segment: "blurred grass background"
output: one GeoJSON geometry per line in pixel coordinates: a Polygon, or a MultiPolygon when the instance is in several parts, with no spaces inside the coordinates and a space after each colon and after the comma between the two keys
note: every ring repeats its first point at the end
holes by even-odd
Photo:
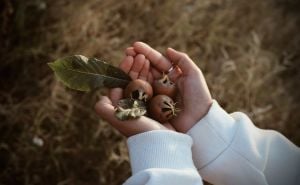
{"type": "Polygon", "coordinates": [[[189,54],[199,67],[203,70],[214,98],[229,112],[240,110],[247,113],[258,127],[266,129],[274,129],[282,133],[296,144],[300,145],[300,92],[300,2],[296,0],[185,0],[179,1],[139,0],[124,1],[114,0],[1,0],[0,27],[1,31],[0,66],[0,184],[19,184],[56,184],[60,185],[71,184],[121,184],[130,174],[130,168],[126,146],[126,139],[95,115],[93,106],[101,92],[94,92],[85,94],[67,89],[57,82],[46,63],[68,55],[80,54],[90,57],[97,57],[118,65],[124,55],[124,49],[136,41],[144,41],[162,52],[168,47],[173,47],[189,54]]]}

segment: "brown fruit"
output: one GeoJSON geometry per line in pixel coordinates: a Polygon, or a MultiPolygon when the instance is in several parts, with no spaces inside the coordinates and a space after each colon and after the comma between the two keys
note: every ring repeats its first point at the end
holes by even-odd
{"type": "Polygon", "coordinates": [[[145,101],[145,102],[151,98],[152,98],[153,94],[153,90],[151,85],[146,81],[139,79],[137,79],[130,82],[125,89],[124,96],[127,98],[131,98],[140,100],[145,101]]]}
{"type": "Polygon", "coordinates": [[[150,116],[154,119],[160,122],[160,123],[164,123],[176,116],[176,113],[180,110],[176,109],[175,104],[171,98],[169,96],[165,95],[157,95],[151,99],[148,109],[149,109],[150,116]]]}
{"type": "Polygon", "coordinates": [[[168,96],[172,98],[175,98],[176,94],[176,87],[175,83],[174,83],[169,79],[168,75],[164,74],[162,78],[153,82],[153,89],[155,94],[163,94],[168,96]]]}

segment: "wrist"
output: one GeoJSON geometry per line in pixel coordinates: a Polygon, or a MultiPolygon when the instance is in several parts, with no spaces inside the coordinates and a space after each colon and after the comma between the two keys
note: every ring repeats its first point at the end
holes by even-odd
{"type": "MultiPolygon", "coordinates": [[[[192,125],[194,125],[199,121],[206,116],[210,109],[213,103],[213,99],[209,98],[211,99],[206,100],[208,101],[203,102],[202,106],[200,110],[200,113],[196,116],[195,117],[193,121],[192,125]]],[[[189,130],[191,128],[190,126],[189,130]]]]}
{"type": "Polygon", "coordinates": [[[188,114],[186,115],[184,120],[182,120],[183,125],[184,126],[179,129],[178,130],[183,133],[185,133],[189,130],[202,119],[206,116],[210,109],[213,103],[213,100],[211,99],[209,100],[208,100],[204,103],[201,106],[194,114],[188,114]]]}
{"type": "Polygon", "coordinates": [[[194,160],[196,164],[197,168],[201,168],[217,158],[220,154],[224,152],[232,142],[232,140],[236,132],[239,125],[235,124],[236,120],[220,107],[218,103],[214,99],[213,102],[207,114],[200,120],[186,133],[193,138],[194,143],[193,148],[193,152],[198,154],[193,156],[194,160]]]}

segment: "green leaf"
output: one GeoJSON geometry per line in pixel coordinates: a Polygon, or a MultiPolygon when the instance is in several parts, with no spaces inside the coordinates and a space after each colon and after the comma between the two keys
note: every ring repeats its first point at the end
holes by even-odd
{"type": "Polygon", "coordinates": [[[75,55],[60,59],[48,64],[55,73],[58,79],[64,83],[68,87],[72,89],[83,91],[89,91],[94,89],[106,87],[109,88],[121,87],[122,88],[126,87],[131,80],[129,76],[120,69],[109,64],[103,61],[99,60],[95,58],[88,58],[84,56],[80,55],[75,55]]]}

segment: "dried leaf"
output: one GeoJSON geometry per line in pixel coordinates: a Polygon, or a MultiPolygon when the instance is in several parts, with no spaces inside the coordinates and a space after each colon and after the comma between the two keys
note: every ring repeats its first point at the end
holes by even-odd
{"type": "Polygon", "coordinates": [[[146,112],[147,112],[145,103],[143,101],[131,99],[121,99],[118,103],[118,105],[116,109],[115,116],[120,120],[125,120],[136,119],[146,114],[146,112]]]}
{"type": "Polygon", "coordinates": [[[102,87],[112,88],[119,87],[124,88],[131,80],[129,76],[120,69],[100,60],[93,58],[88,59],[87,57],[80,55],[75,55],[60,59],[48,64],[55,73],[59,80],[63,82],[66,86],[72,89],[83,91],[89,91],[98,88],[104,88],[102,87]]]}

